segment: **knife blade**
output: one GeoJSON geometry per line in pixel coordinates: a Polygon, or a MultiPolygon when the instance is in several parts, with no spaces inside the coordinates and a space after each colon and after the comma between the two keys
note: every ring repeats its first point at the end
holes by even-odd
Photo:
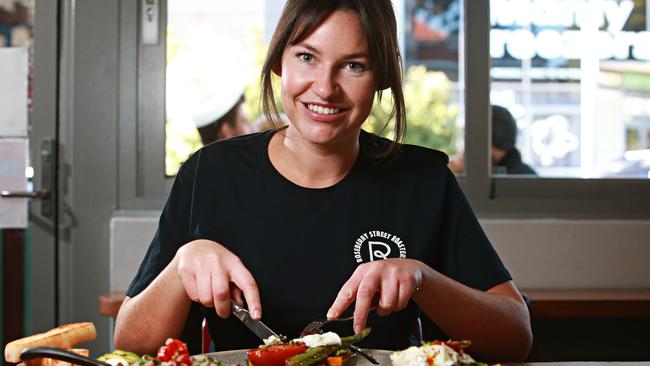
{"type": "Polygon", "coordinates": [[[279,338],[281,337],[262,322],[258,320],[253,319],[248,311],[242,307],[231,301],[231,312],[247,327],[257,336],[262,340],[268,339],[271,335],[279,338]]]}

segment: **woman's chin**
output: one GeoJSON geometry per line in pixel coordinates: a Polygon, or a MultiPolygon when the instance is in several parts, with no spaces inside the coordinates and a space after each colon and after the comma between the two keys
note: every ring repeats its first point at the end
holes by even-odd
{"type": "Polygon", "coordinates": [[[335,130],[334,130],[328,126],[323,127],[319,126],[317,127],[311,127],[300,131],[301,136],[303,140],[312,144],[319,145],[327,145],[337,140],[338,135],[335,130]]]}
{"type": "Polygon", "coordinates": [[[333,128],[333,126],[309,126],[309,128],[301,129],[300,134],[304,141],[315,145],[324,146],[344,144],[349,139],[345,136],[356,139],[356,134],[350,134],[350,133],[337,128],[333,128]]]}

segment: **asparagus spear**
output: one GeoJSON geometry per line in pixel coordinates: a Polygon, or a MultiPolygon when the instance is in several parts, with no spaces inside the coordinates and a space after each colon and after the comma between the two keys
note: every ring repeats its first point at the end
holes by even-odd
{"type": "Polygon", "coordinates": [[[331,355],[339,350],[364,339],[370,333],[370,328],[366,328],[361,332],[352,336],[345,337],[341,339],[342,345],[323,346],[311,348],[301,354],[296,355],[286,360],[286,365],[291,366],[309,366],[321,362],[331,355]]]}

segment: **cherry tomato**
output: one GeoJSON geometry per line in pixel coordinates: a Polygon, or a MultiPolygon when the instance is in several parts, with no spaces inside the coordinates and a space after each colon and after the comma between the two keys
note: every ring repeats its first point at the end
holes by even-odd
{"type": "Polygon", "coordinates": [[[168,338],[164,346],[160,347],[156,356],[156,359],[162,362],[175,362],[179,365],[184,366],[190,366],[191,362],[189,352],[186,344],[183,342],[177,339],[168,338]]]}
{"type": "Polygon", "coordinates": [[[285,364],[285,360],[293,356],[304,352],[307,350],[307,346],[302,343],[298,343],[294,344],[280,344],[268,346],[263,348],[255,349],[248,351],[248,361],[254,366],[282,366],[285,364]]]}

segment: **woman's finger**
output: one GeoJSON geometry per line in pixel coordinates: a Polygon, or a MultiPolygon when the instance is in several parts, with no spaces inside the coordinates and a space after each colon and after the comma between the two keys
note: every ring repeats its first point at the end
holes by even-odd
{"type": "Polygon", "coordinates": [[[327,313],[327,318],[332,319],[339,318],[345,311],[355,300],[357,296],[357,290],[362,277],[362,272],[357,267],[357,269],[344,285],[340,289],[332,305],[327,313]]]}
{"type": "Polygon", "coordinates": [[[193,274],[182,271],[179,271],[180,278],[189,299],[195,302],[199,301],[198,295],[196,287],[196,280],[193,274]]]}
{"type": "Polygon", "coordinates": [[[257,320],[261,319],[262,314],[262,310],[258,286],[251,273],[241,264],[232,270],[231,274],[233,283],[242,291],[252,318],[257,320]]]}
{"type": "Polygon", "coordinates": [[[396,279],[391,276],[384,275],[381,279],[380,290],[380,294],[379,301],[377,309],[377,314],[384,316],[394,312],[398,302],[399,296],[399,283],[396,279]]]}
{"type": "Polygon", "coordinates": [[[353,325],[355,333],[359,333],[365,328],[369,312],[372,305],[375,294],[379,289],[381,277],[376,271],[368,271],[359,284],[356,298],[354,314],[354,325],[353,325]]]}
{"type": "Polygon", "coordinates": [[[211,279],[211,273],[200,273],[202,272],[196,274],[196,283],[197,295],[201,304],[207,307],[213,307],[213,295],[211,279]]]}
{"type": "Polygon", "coordinates": [[[405,309],[408,304],[412,295],[415,290],[415,286],[410,284],[399,280],[398,285],[398,299],[394,311],[399,311],[405,309]]]}
{"type": "Polygon", "coordinates": [[[228,278],[224,272],[220,271],[214,271],[211,275],[211,284],[212,282],[211,295],[213,305],[218,316],[224,319],[230,317],[230,307],[231,303],[230,292],[230,287],[228,278]]]}

